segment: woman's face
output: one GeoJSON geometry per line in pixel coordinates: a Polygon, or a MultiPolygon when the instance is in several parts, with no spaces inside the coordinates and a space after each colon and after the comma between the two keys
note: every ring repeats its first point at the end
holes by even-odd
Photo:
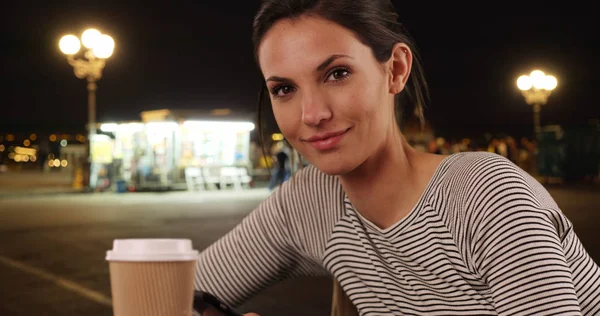
{"type": "Polygon", "coordinates": [[[371,49],[360,42],[352,32],[332,22],[316,17],[303,17],[293,20],[280,20],[265,35],[258,49],[259,62],[268,87],[275,118],[282,133],[298,152],[324,173],[336,175],[350,172],[383,149],[395,126],[393,111],[394,94],[390,93],[390,75],[385,65],[381,65],[374,57],[371,49]]]}

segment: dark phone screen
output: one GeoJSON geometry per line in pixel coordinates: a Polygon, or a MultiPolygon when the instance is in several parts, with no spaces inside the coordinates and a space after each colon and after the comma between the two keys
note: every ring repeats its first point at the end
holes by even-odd
{"type": "Polygon", "coordinates": [[[229,316],[233,314],[227,314],[223,312],[212,306],[208,306],[206,309],[201,312],[199,312],[199,315],[204,316],[229,316]]]}
{"type": "Polygon", "coordinates": [[[220,300],[213,295],[205,292],[199,291],[195,291],[194,298],[194,310],[202,316],[242,316],[242,314],[237,312],[232,308],[228,306],[220,300]]]}

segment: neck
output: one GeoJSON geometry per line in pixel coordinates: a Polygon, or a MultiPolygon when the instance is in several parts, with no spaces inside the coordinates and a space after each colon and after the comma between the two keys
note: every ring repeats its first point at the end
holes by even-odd
{"type": "Polygon", "coordinates": [[[351,172],[340,176],[340,180],[344,190],[353,204],[362,215],[381,228],[387,228],[406,216],[417,202],[429,180],[427,176],[417,164],[420,159],[415,158],[421,154],[409,146],[401,135],[399,131],[394,130],[381,145],[376,154],[369,158],[362,164],[351,172]]]}

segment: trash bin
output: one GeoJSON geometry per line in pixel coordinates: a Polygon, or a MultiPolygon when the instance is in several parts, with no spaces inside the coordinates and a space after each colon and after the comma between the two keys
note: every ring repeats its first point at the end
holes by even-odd
{"type": "Polygon", "coordinates": [[[117,193],[123,193],[127,192],[127,188],[126,181],[122,180],[118,180],[116,183],[117,193]]]}
{"type": "Polygon", "coordinates": [[[587,177],[596,177],[600,171],[600,122],[596,125],[590,124],[589,125],[569,126],[566,130],[565,138],[566,140],[566,172],[569,179],[574,181],[584,179],[587,177]]]}
{"type": "Polygon", "coordinates": [[[565,163],[566,159],[565,151],[564,132],[561,126],[546,126],[538,136],[538,148],[537,167],[539,176],[562,178],[565,176],[565,163]]]}

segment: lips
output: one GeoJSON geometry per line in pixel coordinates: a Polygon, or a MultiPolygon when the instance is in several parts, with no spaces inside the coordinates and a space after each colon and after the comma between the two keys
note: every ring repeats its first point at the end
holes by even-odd
{"type": "Polygon", "coordinates": [[[337,144],[341,141],[350,129],[350,128],[344,130],[338,131],[319,134],[311,137],[305,140],[309,144],[319,151],[325,151],[330,150],[335,148],[337,144]]]}

